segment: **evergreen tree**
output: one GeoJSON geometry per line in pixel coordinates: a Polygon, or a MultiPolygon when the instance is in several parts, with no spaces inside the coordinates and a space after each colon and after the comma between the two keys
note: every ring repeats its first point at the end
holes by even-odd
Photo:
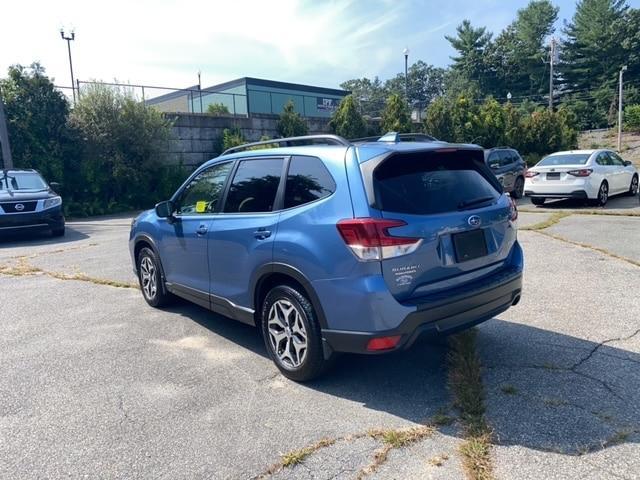
{"type": "Polygon", "coordinates": [[[397,94],[391,94],[388,99],[384,110],[382,114],[382,121],[381,126],[384,133],[390,132],[407,133],[411,132],[412,128],[412,124],[405,99],[401,96],[397,94]]]}
{"type": "Polygon", "coordinates": [[[335,111],[329,124],[332,131],[338,135],[348,139],[352,139],[366,136],[367,132],[367,126],[362,116],[358,111],[358,107],[352,95],[348,95],[341,101],[337,110],[335,111]]]}
{"type": "Polygon", "coordinates": [[[444,36],[458,53],[457,57],[451,57],[454,62],[453,68],[461,73],[466,79],[476,81],[482,89],[491,83],[490,72],[487,62],[486,54],[491,44],[491,33],[487,32],[485,27],[474,28],[469,21],[465,19],[456,29],[456,36],[444,36]]]}
{"type": "Polygon", "coordinates": [[[276,126],[277,133],[282,137],[292,137],[306,135],[308,132],[308,127],[306,122],[299,113],[295,112],[294,103],[290,100],[284,107],[276,126]]]}

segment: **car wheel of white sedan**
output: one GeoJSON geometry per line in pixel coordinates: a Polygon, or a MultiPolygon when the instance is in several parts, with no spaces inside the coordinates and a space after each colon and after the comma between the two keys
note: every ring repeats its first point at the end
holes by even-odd
{"type": "Polygon", "coordinates": [[[638,175],[634,175],[631,182],[628,194],[629,193],[630,196],[634,196],[638,194],[639,184],[639,180],[638,175]]]}
{"type": "Polygon", "coordinates": [[[605,206],[608,200],[609,194],[609,190],[608,183],[606,182],[602,182],[599,189],[597,199],[596,201],[598,206],[605,206]]]}

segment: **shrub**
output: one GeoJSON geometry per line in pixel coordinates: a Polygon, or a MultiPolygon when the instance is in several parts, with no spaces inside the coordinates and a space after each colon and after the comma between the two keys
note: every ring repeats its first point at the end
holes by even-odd
{"type": "Polygon", "coordinates": [[[308,132],[308,127],[306,122],[295,110],[293,101],[290,100],[285,106],[283,111],[280,115],[276,128],[278,134],[282,137],[292,137],[306,135],[308,132]]]}
{"type": "Polygon", "coordinates": [[[628,105],[624,110],[624,124],[625,130],[634,131],[640,131],[640,104],[633,105],[628,105]]]}
{"type": "Polygon", "coordinates": [[[207,109],[207,113],[215,116],[228,115],[230,114],[229,110],[226,105],[225,105],[221,103],[212,103],[208,105],[207,109]]]}
{"type": "Polygon", "coordinates": [[[227,150],[227,149],[242,145],[247,143],[242,134],[240,129],[236,127],[231,128],[223,130],[222,141],[222,147],[223,151],[227,150]]]}
{"type": "Polygon", "coordinates": [[[184,179],[185,173],[181,167],[166,165],[161,158],[163,148],[171,138],[171,122],[165,118],[161,112],[136,100],[128,90],[98,85],[90,85],[85,88],[70,117],[70,124],[82,137],[82,158],[72,194],[73,203],[68,207],[72,213],[94,215],[150,207],[159,200],[167,198],[184,179]]]}

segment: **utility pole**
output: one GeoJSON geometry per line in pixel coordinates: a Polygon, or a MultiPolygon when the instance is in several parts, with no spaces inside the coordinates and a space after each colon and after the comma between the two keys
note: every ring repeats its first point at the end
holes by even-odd
{"type": "Polygon", "coordinates": [[[408,86],[408,59],[409,51],[408,47],[405,47],[403,51],[405,62],[405,95],[410,109],[409,95],[408,86]]]}
{"type": "Polygon", "coordinates": [[[549,109],[553,112],[553,102],[554,98],[553,91],[554,67],[555,51],[556,44],[555,37],[552,37],[550,41],[550,67],[549,90],[549,109]]]}
{"type": "Polygon", "coordinates": [[[7,125],[3,103],[1,96],[0,97],[0,158],[3,164],[2,167],[5,169],[9,169],[13,168],[13,165],[9,141],[7,125]]]}
{"type": "MultiPolygon", "coordinates": [[[[72,59],[71,55],[70,42],[75,39],[75,33],[72,28],[70,35],[65,35],[64,29],[62,27],[60,30],[61,38],[67,41],[69,61],[71,77],[71,83],[72,87],[74,104],[76,103],[76,99],[75,84],[72,63],[72,59]]],[[[79,90],[78,93],[79,95],[79,90]]]]}
{"type": "Polygon", "coordinates": [[[618,143],[617,147],[619,153],[622,147],[622,134],[623,112],[623,72],[627,70],[627,66],[626,65],[621,68],[619,72],[619,97],[618,120],[618,143]]]}

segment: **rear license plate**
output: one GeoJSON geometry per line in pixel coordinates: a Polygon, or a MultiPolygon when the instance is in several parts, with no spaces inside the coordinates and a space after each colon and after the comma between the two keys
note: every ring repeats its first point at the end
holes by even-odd
{"type": "Polygon", "coordinates": [[[558,172],[554,172],[552,173],[547,173],[546,175],[546,179],[549,180],[559,180],[560,178],[560,173],[558,172]]]}
{"type": "Polygon", "coordinates": [[[480,229],[470,231],[456,234],[453,234],[452,236],[457,262],[463,262],[475,259],[487,255],[487,248],[484,230],[480,229]]]}

